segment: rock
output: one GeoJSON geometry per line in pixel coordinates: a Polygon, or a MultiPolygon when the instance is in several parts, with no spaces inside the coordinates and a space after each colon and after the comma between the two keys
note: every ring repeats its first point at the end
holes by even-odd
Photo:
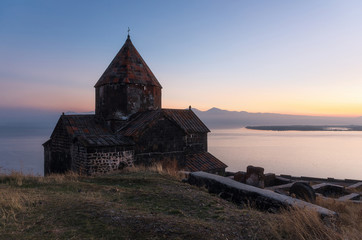
{"type": "Polygon", "coordinates": [[[274,173],[268,173],[264,175],[264,183],[265,187],[274,186],[275,184],[276,177],[274,173]]]}
{"type": "Polygon", "coordinates": [[[316,199],[316,195],[314,190],[308,183],[302,182],[295,182],[291,187],[289,191],[290,195],[294,195],[293,194],[297,197],[296,198],[312,203],[315,203],[316,199]]]}
{"type": "Polygon", "coordinates": [[[281,176],[277,176],[275,177],[275,181],[274,185],[280,185],[287,184],[292,182],[292,180],[281,176]]]}
{"type": "Polygon", "coordinates": [[[238,172],[234,174],[234,178],[232,178],[236,181],[243,183],[245,183],[246,179],[246,173],[241,171],[238,172]]]}
{"type": "Polygon", "coordinates": [[[320,193],[324,196],[327,197],[339,197],[343,195],[345,195],[345,187],[340,185],[327,183],[323,183],[319,184],[313,185],[313,188],[315,192],[320,193]]]}
{"type": "Polygon", "coordinates": [[[249,185],[261,188],[264,188],[264,168],[251,166],[249,165],[247,168],[247,172],[245,178],[245,183],[249,185]]]}

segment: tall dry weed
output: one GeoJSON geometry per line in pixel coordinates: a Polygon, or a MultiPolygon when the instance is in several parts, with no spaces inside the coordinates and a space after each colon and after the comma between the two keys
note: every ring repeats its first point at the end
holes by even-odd
{"type": "Polygon", "coordinates": [[[184,173],[180,171],[180,169],[176,160],[169,160],[171,161],[156,162],[153,164],[149,166],[141,165],[133,165],[135,166],[125,168],[124,171],[133,172],[143,172],[147,171],[156,172],[162,175],[168,175],[172,177],[180,180],[186,177],[184,173]]]}
{"type": "Polygon", "coordinates": [[[314,240],[318,239],[329,240],[334,240],[343,239],[341,234],[336,231],[333,221],[328,221],[328,224],[322,220],[320,216],[317,212],[305,209],[290,209],[288,210],[283,210],[280,214],[276,214],[275,221],[269,223],[272,230],[272,238],[277,239],[314,240]]]}
{"type": "Polygon", "coordinates": [[[27,202],[28,202],[26,196],[18,191],[16,190],[10,189],[6,189],[6,191],[4,191],[0,192],[0,226],[2,227],[6,227],[6,225],[10,222],[17,222],[17,217],[18,213],[23,212],[25,211],[27,202]]]}
{"type": "Polygon", "coordinates": [[[351,201],[338,201],[333,199],[323,198],[317,198],[317,204],[321,206],[329,209],[335,211],[339,215],[337,224],[345,240],[346,239],[362,239],[362,204],[354,203],[351,201]]]}
{"type": "Polygon", "coordinates": [[[9,185],[21,187],[25,182],[37,182],[39,178],[41,178],[42,177],[32,175],[30,174],[24,174],[21,172],[14,171],[9,174],[0,174],[0,183],[8,184],[9,185]]]}
{"type": "Polygon", "coordinates": [[[67,182],[77,182],[80,176],[77,173],[72,171],[68,171],[68,172],[61,174],[51,174],[46,176],[38,180],[44,183],[57,183],[59,184],[67,182]]]}

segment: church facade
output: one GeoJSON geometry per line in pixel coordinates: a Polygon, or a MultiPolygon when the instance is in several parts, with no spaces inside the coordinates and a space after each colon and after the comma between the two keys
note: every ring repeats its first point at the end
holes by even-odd
{"type": "Polygon", "coordinates": [[[96,104],[95,109],[95,114],[83,115],[61,115],[49,140],[43,144],[44,148],[44,174],[61,173],[68,171],[73,171],[80,174],[89,175],[106,173],[137,164],[149,165],[155,162],[161,162],[165,164],[176,162],[179,168],[188,171],[205,171],[215,173],[223,173],[227,166],[207,151],[207,135],[210,131],[191,109],[161,109],[161,85],[136,49],[128,36],[123,46],[95,85],[96,104]]]}

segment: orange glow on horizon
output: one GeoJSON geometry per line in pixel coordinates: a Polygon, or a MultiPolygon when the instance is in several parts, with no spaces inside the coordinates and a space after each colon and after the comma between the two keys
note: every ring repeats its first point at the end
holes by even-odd
{"type": "Polygon", "coordinates": [[[43,84],[29,84],[9,82],[5,82],[4,87],[0,90],[0,94],[2,97],[0,104],[1,107],[14,108],[31,108],[45,110],[64,112],[62,111],[72,111],[77,112],[90,111],[94,111],[94,90],[73,88],[65,86],[58,86],[50,85],[46,86],[43,84]]]}
{"type": "MultiPolygon", "coordinates": [[[[95,107],[93,101],[91,101],[95,99],[87,98],[89,99],[84,101],[81,99],[59,99],[46,102],[40,103],[36,101],[28,102],[24,102],[16,104],[0,104],[0,106],[4,107],[21,108],[34,108],[44,110],[64,112],[65,111],[82,112],[86,112],[95,111],[95,107]]],[[[296,110],[284,110],[280,109],[279,111],[274,109],[254,109],[250,108],[240,109],[228,107],[216,106],[207,107],[195,105],[191,105],[192,108],[195,108],[201,111],[206,111],[214,107],[222,110],[233,111],[239,112],[244,111],[251,113],[270,113],[292,115],[320,116],[323,117],[358,117],[362,116],[362,113],[359,111],[352,111],[354,110],[347,111],[344,109],[337,111],[329,112],[321,110],[317,111],[308,110],[304,109],[296,110]]],[[[188,109],[190,105],[180,103],[178,104],[169,104],[165,103],[161,108],[182,109],[188,109]]]]}
{"type": "MultiPolygon", "coordinates": [[[[321,116],[336,117],[357,117],[362,116],[362,99],[345,97],[343,101],[327,95],[321,97],[315,96],[299,97],[295,94],[284,91],[281,93],[273,92],[268,94],[263,91],[247,91],[247,93],[238,95],[229,93],[226,97],[221,91],[217,98],[211,98],[212,94],[201,95],[202,93],[193,92],[188,95],[182,92],[172,89],[169,91],[165,92],[162,102],[162,108],[171,108],[186,109],[190,106],[202,111],[206,111],[214,107],[225,110],[232,111],[244,111],[252,113],[271,113],[295,115],[321,116]],[[172,90],[175,93],[168,95],[172,90]],[[259,93],[257,95],[252,93],[259,93]]],[[[27,108],[34,108],[46,110],[63,112],[67,111],[82,112],[95,111],[95,102],[94,89],[90,87],[83,88],[80,86],[76,88],[67,86],[62,86],[28,83],[18,83],[7,81],[0,90],[1,100],[0,107],[27,108]]]]}
{"type": "MultiPolygon", "coordinates": [[[[314,106],[310,107],[309,105],[299,106],[299,109],[295,107],[293,110],[288,109],[281,106],[279,108],[275,107],[269,107],[271,108],[264,107],[256,108],[250,107],[246,107],[243,109],[236,107],[212,106],[205,106],[191,105],[192,108],[195,108],[201,111],[206,111],[214,107],[222,110],[233,111],[239,112],[244,111],[251,113],[270,113],[290,115],[303,115],[310,116],[333,117],[358,117],[362,116],[362,106],[349,107],[348,105],[344,107],[340,106],[340,108],[334,107],[320,106],[318,107],[314,106]]],[[[165,103],[167,104],[163,104],[163,108],[175,108],[186,109],[190,105],[179,103],[169,104],[165,103]]]]}

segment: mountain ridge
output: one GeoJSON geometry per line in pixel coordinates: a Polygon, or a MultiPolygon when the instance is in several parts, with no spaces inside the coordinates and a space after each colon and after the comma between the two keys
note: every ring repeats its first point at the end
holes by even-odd
{"type": "Polygon", "coordinates": [[[210,128],[240,128],[248,126],[261,126],[266,125],[270,126],[287,125],[362,125],[362,117],[342,117],[320,116],[298,115],[274,113],[252,113],[244,111],[232,111],[224,110],[219,108],[213,107],[208,110],[204,111],[199,110],[196,108],[192,108],[196,115],[210,128]]]}
{"type": "MultiPolygon", "coordinates": [[[[214,107],[204,111],[199,110],[196,108],[192,108],[196,115],[211,129],[234,128],[240,128],[248,126],[266,126],[289,125],[362,125],[362,117],[335,117],[319,116],[297,115],[274,113],[252,113],[245,111],[230,111],[214,107]]],[[[36,109],[18,108],[0,108],[0,126],[46,127],[53,127],[56,123],[62,113],[54,110],[54,111],[36,109]]],[[[94,114],[94,111],[80,112],[70,111],[66,111],[65,114],[94,114]]]]}

